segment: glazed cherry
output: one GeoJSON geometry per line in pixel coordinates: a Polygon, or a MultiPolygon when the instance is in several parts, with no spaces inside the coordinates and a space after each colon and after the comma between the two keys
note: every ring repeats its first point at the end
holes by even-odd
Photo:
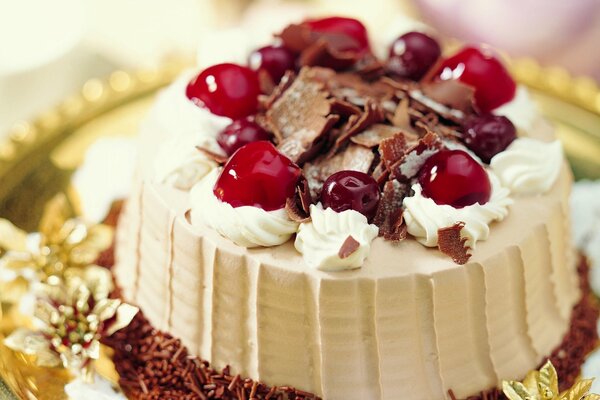
{"type": "Polygon", "coordinates": [[[306,20],[304,24],[310,27],[312,31],[319,33],[326,34],[342,35],[346,36],[349,40],[343,41],[337,49],[341,51],[350,51],[365,52],[370,49],[367,31],[364,25],[356,19],[336,16],[319,19],[306,20]]]}
{"type": "Polygon", "coordinates": [[[254,121],[248,118],[242,118],[234,121],[218,134],[216,139],[218,143],[228,156],[230,156],[237,150],[248,143],[260,141],[268,141],[271,135],[254,121]]]}
{"type": "Polygon", "coordinates": [[[213,191],[216,197],[234,207],[249,206],[258,207],[268,211],[277,210],[284,207],[287,199],[294,195],[297,182],[302,173],[300,168],[276,149],[272,143],[265,141],[260,141],[247,144],[234,153],[225,165],[214,187],[213,191]]]}
{"type": "Polygon", "coordinates": [[[255,72],[248,68],[234,64],[226,63],[212,66],[204,70],[188,84],[186,91],[187,97],[199,106],[205,107],[214,114],[235,119],[247,116],[256,112],[258,104],[259,86],[258,79],[255,72]]]}
{"type": "Polygon", "coordinates": [[[491,184],[487,173],[482,166],[463,150],[442,150],[429,158],[420,171],[418,179],[424,196],[430,198],[438,205],[449,205],[455,208],[462,208],[476,203],[483,204],[489,201],[491,194],[491,184]]]}
{"type": "Polygon", "coordinates": [[[441,55],[441,48],[437,41],[431,37],[421,32],[408,32],[396,39],[391,46],[389,50],[388,69],[394,74],[400,77],[417,81],[423,77],[438,59],[441,55]]]}
{"type": "Polygon", "coordinates": [[[288,70],[294,70],[295,64],[295,56],[292,51],[282,46],[275,46],[271,45],[257,49],[250,54],[248,61],[250,68],[256,71],[266,71],[276,85],[288,70]]]}
{"type": "Polygon", "coordinates": [[[321,194],[321,202],[325,208],[331,208],[338,213],[347,210],[353,210],[365,215],[369,220],[373,217],[377,209],[380,198],[379,188],[375,180],[370,176],[362,172],[346,170],[332,174],[325,182],[321,194]]]}
{"type": "Polygon", "coordinates": [[[471,150],[486,163],[489,163],[492,158],[497,154],[505,150],[508,146],[516,137],[516,128],[509,119],[503,116],[498,116],[489,114],[480,116],[474,117],[465,124],[463,140],[467,147],[471,150]]]}
{"type": "Polygon", "coordinates": [[[487,113],[513,99],[516,91],[516,84],[502,63],[487,49],[481,49],[470,47],[463,49],[451,57],[443,61],[438,72],[439,77],[443,80],[456,79],[475,88],[475,102],[480,111],[487,113]]]}

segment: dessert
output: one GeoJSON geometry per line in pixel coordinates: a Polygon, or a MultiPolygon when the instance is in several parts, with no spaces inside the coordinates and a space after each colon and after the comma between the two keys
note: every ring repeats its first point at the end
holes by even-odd
{"type": "Polygon", "coordinates": [[[535,111],[525,89],[516,85],[499,59],[488,48],[468,47],[447,56],[440,56],[438,40],[421,32],[399,32],[384,61],[374,57],[365,27],[355,19],[332,17],[289,25],[277,35],[277,43],[258,43],[246,67],[226,62],[184,75],[161,94],[141,130],[138,170],[133,194],[128,201],[118,229],[115,274],[126,300],[138,304],[152,325],[181,339],[190,352],[232,372],[272,385],[288,385],[327,399],[423,399],[463,398],[496,387],[504,379],[520,379],[555,350],[569,329],[573,308],[580,296],[574,254],[569,237],[568,197],[572,178],[552,129],[535,111]]]}

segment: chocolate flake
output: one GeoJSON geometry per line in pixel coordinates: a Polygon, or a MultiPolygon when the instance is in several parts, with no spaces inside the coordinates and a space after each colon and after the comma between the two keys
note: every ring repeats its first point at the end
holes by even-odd
{"type": "Polygon", "coordinates": [[[347,258],[352,255],[355,251],[359,249],[360,245],[360,243],[350,235],[349,235],[343,243],[339,250],[338,255],[341,259],[343,259],[347,258]]]}
{"type": "Polygon", "coordinates": [[[467,238],[461,237],[461,231],[465,224],[464,222],[458,222],[452,226],[444,228],[440,228],[438,231],[438,247],[441,252],[451,257],[457,264],[463,265],[470,259],[471,255],[469,252],[470,248],[466,244],[467,238]]]}
{"type": "Polygon", "coordinates": [[[228,161],[229,157],[212,151],[207,148],[200,146],[196,146],[196,149],[202,153],[208,158],[218,164],[221,165],[225,164],[228,161]]]}
{"type": "Polygon", "coordinates": [[[401,132],[398,128],[383,124],[374,124],[362,132],[351,137],[350,140],[355,143],[368,148],[373,148],[379,146],[381,142],[385,139],[392,138],[395,134],[399,134],[401,132]]]}
{"type": "Polygon", "coordinates": [[[371,99],[367,99],[365,105],[365,109],[363,113],[360,117],[353,115],[351,116],[345,129],[335,143],[334,149],[338,148],[347,140],[354,135],[363,131],[375,123],[382,122],[384,119],[384,114],[379,104],[371,99]]]}
{"type": "Polygon", "coordinates": [[[444,105],[452,109],[461,111],[464,113],[473,113],[474,98],[475,88],[455,79],[450,79],[448,80],[437,80],[424,84],[422,88],[423,94],[432,100],[444,105]]]}
{"type": "Polygon", "coordinates": [[[270,129],[280,141],[277,148],[293,161],[299,163],[303,162],[312,155],[313,147],[317,145],[321,137],[339,120],[339,116],[330,114],[331,110],[331,105],[328,99],[328,94],[323,88],[322,84],[313,80],[308,77],[309,68],[301,70],[299,75],[289,87],[273,104],[266,114],[270,129]]]}
{"type": "Polygon", "coordinates": [[[379,146],[379,153],[380,153],[382,162],[386,169],[391,169],[393,165],[401,159],[405,154],[408,145],[405,138],[403,134],[396,134],[389,138],[382,140],[379,146]]]}
{"type": "Polygon", "coordinates": [[[308,182],[303,176],[296,187],[295,195],[292,197],[287,199],[285,208],[291,220],[300,223],[306,222],[310,220],[310,206],[313,202],[308,182]]]}
{"type": "Polygon", "coordinates": [[[436,153],[443,148],[443,144],[439,137],[434,132],[429,132],[414,145],[407,149],[403,155],[389,168],[391,172],[391,176],[401,181],[408,181],[416,176],[421,168],[430,156],[436,153]]]}
{"type": "Polygon", "coordinates": [[[407,236],[407,229],[403,219],[402,204],[404,198],[408,190],[408,185],[403,184],[395,180],[385,182],[383,193],[373,222],[379,227],[379,236],[383,236],[386,240],[397,241],[404,240],[407,236]]]}

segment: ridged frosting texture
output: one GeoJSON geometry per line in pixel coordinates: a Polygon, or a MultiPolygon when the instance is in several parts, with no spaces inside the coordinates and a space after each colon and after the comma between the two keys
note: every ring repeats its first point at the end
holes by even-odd
{"type": "Polygon", "coordinates": [[[556,181],[563,163],[563,152],[561,143],[557,140],[550,142],[544,142],[540,140],[524,137],[516,139],[505,151],[498,154],[492,159],[490,165],[495,174],[499,177],[503,185],[510,189],[511,193],[522,194],[539,194],[546,193],[556,181]]]}
{"type": "Polygon", "coordinates": [[[195,146],[201,146],[218,153],[222,151],[216,141],[217,134],[231,123],[231,119],[215,115],[206,109],[199,107],[189,100],[185,93],[186,85],[193,76],[190,74],[185,74],[160,94],[147,123],[155,124],[162,130],[168,132],[168,136],[157,153],[154,162],[154,178],[157,182],[164,183],[182,190],[188,190],[217,165],[198,150],[195,146]]]}
{"type": "Polygon", "coordinates": [[[403,203],[405,208],[404,217],[408,231],[412,235],[421,243],[426,246],[431,247],[438,245],[438,229],[449,227],[459,222],[465,223],[460,235],[467,238],[466,245],[475,249],[476,241],[485,240],[489,237],[490,230],[489,226],[491,222],[503,220],[508,214],[508,206],[513,203],[509,196],[509,190],[501,186],[494,174],[488,172],[492,186],[492,192],[490,200],[482,205],[478,203],[461,208],[455,208],[449,205],[438,205],[430,198],[423,196],[420,184],[415,184],[411,187],[415,195],[405,198],[403,203]]]}
{"type": "Polygon", "coordinates": [[[365,216],[353,210],[348,210],[340,212],[336,212],[330,208],[325,209],[319,204],[310,206],[310,221],[300,224],[295,242],[295,248],[303,255],[303,259],[309,267],[324,271],[337,271],[358,268],[362,266],[365,259],[369,254],[371,242],[378,236],[378,227],[368,222],[365,216]],[[340,249],[349,236],[359,243],[356,250],[344,259],[340,255],[340,249]]]}
{"type": "Polygon", "coordinates": [[[214,169],[190,190],[191,218],[192,225],[201,229],[205,226],[212,228],[238,245],[244,247],[266,247],[279,245],[289,240],[292,234],[296,233],[298,226],[296,222],[290,220],[285,209],[281,209],[268,212],[260,208],[249,206],[233,207],[229,204],[218,199],[214,194],[213,189],[220,173],[220,169],[214,169]]]}

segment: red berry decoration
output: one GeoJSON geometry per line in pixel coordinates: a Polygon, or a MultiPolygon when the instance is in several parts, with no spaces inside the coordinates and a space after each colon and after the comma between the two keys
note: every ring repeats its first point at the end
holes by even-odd
{"type": "Polygon", "coordinates": [[[421,79],[438,59],[441,55],[441,50],[440,46],[436,40],[425,34],[420,32],[408,32],[396,39],[391,46],[389,52],[388,69],[394,74],[400,77],[417,81],[421,79]]]}
{"type": "Polygon", "coordinates": [[[250,119],[246,118],[236,120],[229,125],[222,131],[218,134],[216,139],[218,143],[228,156],[230,156],[237,150],[248,143],[260,141],[267,141],[270,139],[271,135],[259,125],[250,119]]]}
{"type": "Polygon", "coordinates": [[[380,198],[379,186],[371,176],[361,172],[346,170],[332,174],[324,183],[321,195],[321,201],[325,208],[331,208],[338,213],[347,210],[354,210],[364,215],[369,219],[374,217],[380,198]]]}
{"type": "Polygon", "coordinates": [[[188,85],[186,91],[187,97],[201,107],[205,107],[214,114],[235,119],[245,117],[256,112],[258,104],[258,96],[260,92],[258,80],[255,72],[248,68],[234,64],[226,63],[212,66],[204,70],[193,80],[188,85]]]}
{"type": "Polygon", "coordinates": [[[477,106],[481,112],[485,113],[489,112],[513,99],[516,91],[516,84],[502,63],[487,49],[481,49],[470,47],[463,49],[451,57],[443,61],[438,72],[439,77],[443,80],[456,79],[475,88],[475,101],[477,106]]]}
{"type": "Polygon", "coordinates": [[[292,51],[282,46],[272,46],[272,45],[257,49],[250,54],[248,61],[250,68],[256,71],[266,71],[276,85],[284,75],[286,71],[295,69],[295,56],[292,51]]]}
{"type": "Polygon", "coordinates": [[[216,197],[234,207],[249,206],[258,207],[268,211],[277,210],[284,207],[287,199],[294,195],[297,182],[302,172],[300,168],[276,149],[272,143],[264,141],[260,141],[247,144],[236,151],[225,165],[214,187],[213,191],[216,197]]]}
{"type": "Polygon", "coordinates": [[[437,205],[449,205],[455,208],[462,208],[476,203],[485,204],[491,198],[491,184],[487,173],[482,166],[463,150],[442,150],[429,158],[420,171],[418,180],[422,188],[423,195],[432,199],[437,205]]]}
{"type": "Polygon", "coordinates": [[[342,35],[346,36],[348,40],[341,42],[337,50],[342,51],[354,51],[362,53],[366,52],[370,49],[367,31],[364,25],[356,19],[336,16],[319,19],[308,20],[303,23],[310,27],[312,31],[319,33],[325,34],[342,35]]]}
{"type": "Polygon", "coordinates": [[[486,163],[489,163],[492,158],[497,154],[505,150],[508,146],[516,137],[516,128],[509,119],[503,116],[497,116],[489,114],[480,116],[474,117],[465,124],[463,140],[467,147],[471,150],[486,163]]]}

